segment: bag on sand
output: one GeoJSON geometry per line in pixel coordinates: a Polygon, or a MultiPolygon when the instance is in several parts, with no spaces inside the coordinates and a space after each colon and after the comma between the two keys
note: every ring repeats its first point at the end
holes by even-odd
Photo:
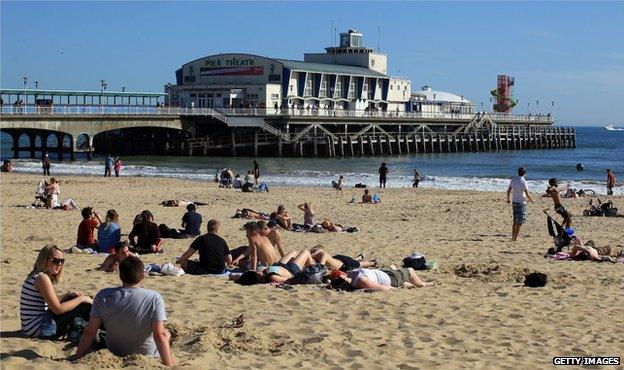
{"type": "Polygon", "coordinates": [[[427,264],[426,260],[424,256],[416,252],[414,252],[409,256],[403,259],[403,267],[407,268],[411,267],[415,270],[426,270],[427,268],[427,264]]]}
{"type": "Polygon", "coordinates": [[[297,274],[292,278],[287,281],[287,284],[293,284],[291,285],[300,284],[319,284],[323,283],[323,278],[327,273],[327,268],[322,264],[315,264],[307,267],[297,274]]]}
{"type": "Polygon", "coordinates": [[[524,276],[526,277],[525,278],[524,285],[530,287],[542,287],[546,285],[547,283],[547,275],[542,273],[536,272],[524,276]]]}

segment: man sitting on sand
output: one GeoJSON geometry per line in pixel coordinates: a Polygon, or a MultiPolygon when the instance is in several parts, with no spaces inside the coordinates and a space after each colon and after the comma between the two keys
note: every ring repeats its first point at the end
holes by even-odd
{"type": "Polygon", "coordinates": [[[78,229],[76,247],[80,249],[91,248],[97,249],[97,242],[94,237],[94,230],[98,228],[102,222],[99,214],[93,211],[93,207],[87,207],[82,210],[82,215],[83,219],[79,225],[78,229]]]}
{"type": "Polygon", "coordinates": [[[266,221],[258,221],[257,224],[259,234],[268,238],[273,246],[276,248],[280,256],[283,257],[285,254],[282,245],[282,237],[280,233],[277,229],[273,228],[269,228],[266,221]]]}
{"type": "Polygon", "coordinates": [[[369,193],[369,190],[365,188],[364,193],[362,196],[362,203],[373,203],[372,197],[369,193]]]}
{"type": "Polygon", "coordinates": [[[408,286],[425,287],[433,284],[424,282],[417,276],[413,268],[397,268],[393,267],[385,269],[358,269],[349,271],[345,280],[349,281],[352,286],[357,289],[386,290],[391,290],[403,286],[408,286]]]}
{"type": "Polygon", "coordinates": [[[137,257],[135,254],[129,251],[129,245],[125,242],[121,241],[116,244],[113,248],[115,253],[108,255],[102,264],[100,269],[106,272],[118,271],[120,262],[124,259],[131,256],[137,257]]]}
{"type": "Polygon", "coordinates": [[[189,248],[181,257],[179,263],[186,273],[195,275],[210,274],[222,274],[226,272],[226,265],[232,264],[232,258],[226,241],[218,235],[218,231],[220,224],[218,220],[213,219],[208,222],[207,229],[207,233],[196,238],[192,243],[189,248]],[[199,260],[188,260],[196,251],[199,252],[199,260]]]}
{"type": "Polygon", "coordinates": [[[188,236],[197,236],[201,234],[200,230],[202,222],[202,216],[196,212],[196,207],[194,203],[191,203],[186,206],[187,212],[183,216],[181,225],[184,229],[184,233],[188,236]]]}
{"type": "Polygon", "coordinates": [[[125,356],[133,354],[145,355],[155,357],[159,356],[165,366],[174,366],[169,342],[171,335],[165,327],[166,316],[163,297],[157,292],[139,287],[145,276],[143,264],[140,259],[130,256],[121,261],[119,268],[119,276],[123,285],[119,287],[102,289],[95,297],[89,321],[84,331],[73,359],[81,358],[88,353],[101,325],[106,331],[106,344],[108,349],[117,356],[125,356]]]}
{"type": "Polygon", "coordinates": [[[287,230],[292,230],[292,220],[286,211],[284,206],[283,205],[279,205],[276,213],[272,214],[272,218],[276,221],[279,226],[287,230]]]}
{"type": "Polygon", "coordinates": [[[260,234],[259,227],[257,222],[251,221],[244,225],[248,242],[247,250],[232,262],[240,267],[246,267],[250,270],[255,270],[259,265],[268,266],[278,261],[278,257],[274,247],[268,237],[260,234]],[[241,265],[246,257],[250,258],[247,266],[241,266],[241,265]]]}

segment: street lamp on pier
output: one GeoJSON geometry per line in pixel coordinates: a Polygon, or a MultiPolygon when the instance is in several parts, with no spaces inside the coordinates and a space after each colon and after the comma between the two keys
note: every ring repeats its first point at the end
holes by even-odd
{"type": "Polygon", "coordinates": [[[539,114],[539,100],[536,100],[536,106],[537,114],[539,114]]]}
{"type": "Polygon", "coordinates": [[[39,83],[39,81],[35,81],[35,87],[37,90],[39,83]]]}
{"type": "Polygon", "coordinates": [[[24,89],[24,99],[26,99],[26,103],[27,105],[26,89],[28,78],[27,76],[23,76],[22,79],[23,79],[24,89]]]}

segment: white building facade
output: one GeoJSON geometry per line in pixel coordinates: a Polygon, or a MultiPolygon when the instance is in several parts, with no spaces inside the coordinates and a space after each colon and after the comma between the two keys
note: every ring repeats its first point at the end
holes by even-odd
{"type": "Polygon", "coordinates": [[[176,71],[176,84],[164,86],[168,101],[173,106],[223,108],[253,108],[266,109],[269,114],[281,109],[326,110],[367,110],[401,112],[411,110],[410,97],[411,84],[409,80],[387,75],[387,56],[362,46],[362,34],[354,30],[341,34],[340,47],[326,47],[326,53],[305,54],[303,61],[270,58],[252,54],[236,53],[211,55],[186,63],[176,71]]]}

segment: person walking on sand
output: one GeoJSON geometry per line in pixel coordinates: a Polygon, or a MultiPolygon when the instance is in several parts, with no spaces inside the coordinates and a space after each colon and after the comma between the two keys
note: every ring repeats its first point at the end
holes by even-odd
{"type": "Polygon", "coordinates": [[[607,195],[613,195],[613,189],[615,186],[616,182],[616,178],[613,172],[609,169],[606,170],[607,174],[607,195]]]}
{"type": "Polygon", "coordinates": [[[99,328],[103,326],[106,332],[106,346],[114,355],[123,356],[138,354],[153,357],[160,357],[165,366],[173,366],[174,362],[170,346],[171,333],[165,327],[166,316],[164,300],[158,292],[140,287],[145,277],[144,266],[139,258],[132,256],[128,256],[119,263],[119,276],[122,283],[121,287],[106,288],[100,291],[94,299],[88,324],[85,329],[72,360],[79,359],[88,353],[97,335],[99,328]]]}
{"type": "Polygon", "coordinates": [[[46,176],[50,176],[50,172],[51,164],[48,153],[46,152],[43,157],[42,160],[43,175],[46,176]]]}
{"type": "Polygon", "coordinates": [[[111,154],[108,154],[105,160],[105,171],[104,176],[107,177],[111,177],[111,174],[113,166],[114,166],[113,159],[110,155],[111,154]]]}
{"type": "Polygon", "coordinates": [[[526,199],[529,199],[533,204],[534,202],[531,196],[528,189],[527,183],[524,177],[527,171],[525,167],[520,167],[518,170],[518,176],[513,178],[511,181],[507,191],[507,203],[512,203],[513,216],[512,237],[512,241],[516,241],[520,231],[522,224],[526,222],[527,218],[526,199]],[[509,196],[513,194],[512,198],[509,196]]]}
{"type": "Polygon", "coordinates": [[[123,161],[119,157],[115,160],[114,167],[115,175],[116,177],[120,177],[120,173],[123,167],[123,161]]]}
{"type": "Polygon", "coordinates": [[[419,172],[415,169],[414,171],[414,175],[412,187],[415,188],[417,188],[419,183],[420,182],[422,178],[419,172]]]}
{"type": "Polygon", "coordinates": [[[385,162],[384,161],[381,165],[381,166],[378,171],[379,175],[379,187],[382,188],[382,187],[385,188],[386,186],[386,180],[388,172],[389,172],[385,162]]]}

